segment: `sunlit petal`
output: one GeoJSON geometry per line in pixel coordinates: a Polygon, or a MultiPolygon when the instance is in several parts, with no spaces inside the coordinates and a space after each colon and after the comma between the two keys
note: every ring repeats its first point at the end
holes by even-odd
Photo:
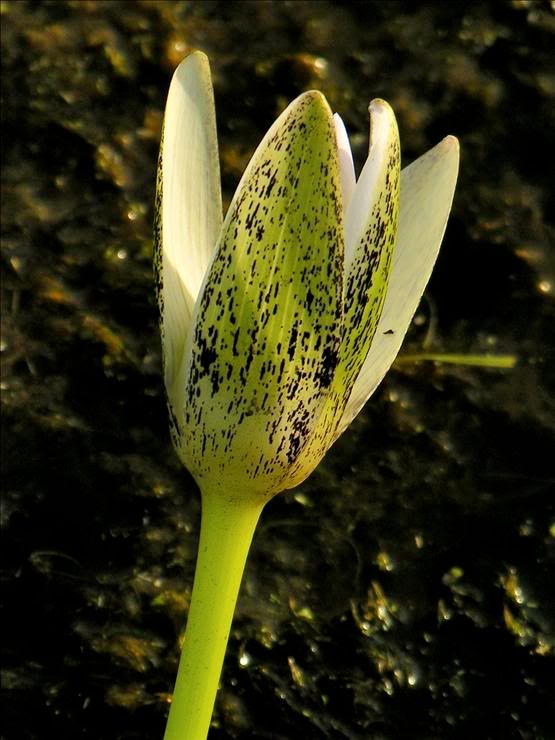
{"type": "Polygon", "coordinates": [[[162,142],[158,166],[155,234],[155,267],[157,279],[157,294],[160,312],[166,386],[170,403],[174,407],[179,405],[179,373],[191,324],[194,305],[222,225],[222,214],[219,165],[213,93],[207,56],[200,52],[194,52],[179,65],[172,79],[165,112],[162,142]]]}
{"type": "Polygon", "coordinates": [[[397,241],[393,261],[392,272],[383,311],[373,343],[354,386],[337,432],[336,437],[348,426],[381,381],[396,357],[433,269],[445,229],[451,206],[458,173],[459,149],[457,138],[449,136],[401,172],[401,203],[397,241]]]}
{"type": "Polygon", "coordinates": [[[344,123],[339,115],[336,112],[333,117],[335,127],[338,150],[338,158],[344,211],[346,210],[350,201],[355,188],[356,180],[352,153],[348,136],[344,123]]]}

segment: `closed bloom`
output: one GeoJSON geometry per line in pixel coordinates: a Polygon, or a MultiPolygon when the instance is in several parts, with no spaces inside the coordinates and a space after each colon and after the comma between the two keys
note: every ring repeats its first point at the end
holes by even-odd
{"type": "Polygon", "coordinates": [[[173,441],[180,457],[198,483],[202,496],[202,518],[198,557],[184,643],[164,740],[206,740],[239,586],[252,535],[265,502],[275,494],[302,483],[363,406],[393,362],[433,268],[450,209],[458,168],[457,139],[448,137],[401,173],[398,130],[392,109],[381,99],[370,103],[370,152],[357,182],[346,130],[320,93],[312,91],[299,96],[274,123],[252,157],[223,220],[213,94],[207,57],[198,51],[185,59],[174,73],[166,106],[157,182],[155,263],[162,335],[165,380],[173,441]]]}
{"type": "Polygon", "coordinates": [[[214,104],[208,59],[197,51],[182,61],[172,80],[165,115],[157,185],[156,252],[157,291],[161,320],[165,379],[174,446],[202,490],[221,491],[228,497],[268,498],[303,481],[362,408],[394,360],[431,273],[450,210],[458,169],[458,142],[449,136],[401,172],[398,130],[392,109],[381,99],[370,103],[370,148],[361,176],[356,180],[348,138],[340,117],[333,115],[323,94],[312,91],[300,95],[276,120],[253,155],[223,220],[214,104]]]}

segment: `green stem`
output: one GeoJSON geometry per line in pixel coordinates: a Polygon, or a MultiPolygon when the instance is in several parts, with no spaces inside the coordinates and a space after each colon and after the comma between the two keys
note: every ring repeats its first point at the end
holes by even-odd
{"type": "Polygon", "coordinates": [[[201,531],[194,583],[183,648],[167,724],[164,740],[206,740],[208,732],[237,597],[249,548],[263,505],[260,501],[245,500],[241,498],[227,498],[218,491],[212,494],[208,492],[203,493],[201,531]]]}

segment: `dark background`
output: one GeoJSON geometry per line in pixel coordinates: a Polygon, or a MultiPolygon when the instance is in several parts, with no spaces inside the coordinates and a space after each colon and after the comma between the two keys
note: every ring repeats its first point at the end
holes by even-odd
{"type": "Polygon", "coordinates": [[[555,13],[550,2],[283,2],[2,2],[3,244],[2,269],[3,525],[3,734],[4,739],[120,740],[161,738],[190,594],[199,524],[199,498],[194,484],[173,453],[168,436],[151,268],[151,231],[155,168],[162,113],[172,70],[190,48],[200,48],[210,56],[214,80],[226,205],[257,142],[287,102],[305,89],[320,88],[348,125],[359,167],[367,146],[367,104],[372,97],[385,97],[397,112],[405,164],[451,132],[462,140],[461,173],[453,211],[437,268],[402,351],[516,355],[512,371],[400,360],[361,414],[304,486],[269,503],[255,537],[231,638],[210,738],[342,739],[553,739],[553,592],[555,405],[553,362],[555,269],[553,171],[555,13]]]}

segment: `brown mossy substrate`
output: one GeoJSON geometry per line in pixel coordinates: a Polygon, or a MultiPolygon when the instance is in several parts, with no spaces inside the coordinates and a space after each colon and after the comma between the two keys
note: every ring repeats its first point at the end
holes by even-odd
{"type": "Polygon", "coordinates": [[[3,123],[2,256],[3,532],[3,737],[7,740],[117,740],[161,737],[177,660],[177,640],[186,618],[198,534],[199,502],[194,485],[171,451],[163,395],[151,269],[151,229],[155,168],[162,111],[172,69],[190,48],[202,48],[211,57],[217,99],[224,196],[228,201],[252,149],[283,106],[302,89],[319,88],[342,115],[352,135],[358,163],[367,145],[367,103],[372,96],[388,99],[398,115],[405,163],[451,132],[460,137],[462,149],[461,177],[439,264],[403,351],[516,354],[513,371],[427,364],[399,364],[306,486],[270,502],[256,535],[232,634],[211,738],[443,740],[454,738],[539,740],[552,734],[553,619],[553,453],[555,442],[553,294],[555,279],[552,164],[555,81],[551,68],[555,18],[549,2],[334,3],[328,2],[2,2],[3,123]]]}

